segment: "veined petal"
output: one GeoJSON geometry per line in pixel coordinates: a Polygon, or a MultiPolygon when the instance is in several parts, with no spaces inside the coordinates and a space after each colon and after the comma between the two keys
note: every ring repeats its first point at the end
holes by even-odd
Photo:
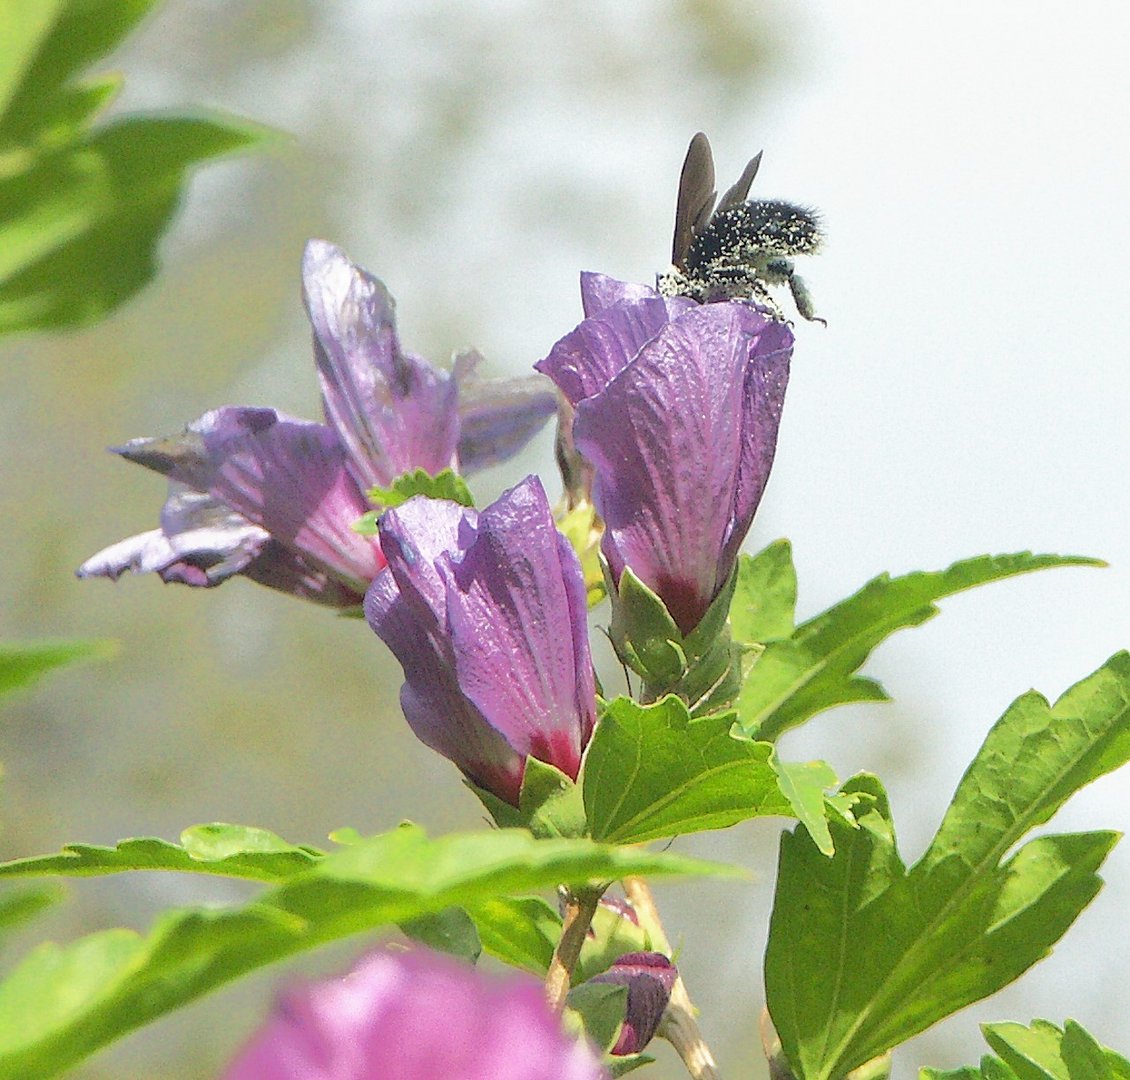
{"type": "Polygon", "coordinates": [[[747,319],[747,332],[750,336],[751,363],[747,366],[744,402],[742,450],[738,468],[732,527],[726,537],[722,552],[721,566],[732,566],[753,520],[769,477],[774,458],[789,373],[794,337],[787,324],[758,318],[759,326],[747,319]]]}
{"type": "Polygon", "coordinates": [[[636,301],[658,298],[660,294],[654,289],[642,284],[622,281],[605,274],[583,270],[580,275],[580,285],[583,311],[586,318],[593,317],[605,309],[623,301],[636,301]]]}
{"type": "Polygon", "coordinates": [[[597,393],[627,365],[645,344],[654,338],[670,321],[667,305],[663,298],[655,297],[632,303],[616,304],[583,321],[555,344],[548,355],[534,365],[535,369],[549,376],[573,406],[597,393]]]}
{"type": "Polygon", "coordinates": [[[595,723],[594,681],[587,637],[585,591],[579,560],[566,540],[557,532],[543,488],[532,476],[480,513],[446,502],[417,497],[380,517],[380,532],[389,567],[368,590],[364,607],[370,624],[401,662],[406,681],[400,698],[407,718],[420,739],[450,759],[474,782],[516,806],[527,755],[535,756],[576,778],[582,753],[595,723]]]}
{"type": "Polygon", "coordinates": [[[472,371],[481,358],[478,353],[470,352],[457,356],[454,370],[458,388],[459,437],[458,444],[459,471],[466,476],[517,454],[557,410],[557,395],[552,383],[543,376],[537,375],[500,379],[479,378],[472,371]]]}
{"type": "Polygon", "coordinates": [[[477,535],[460,559],[451,561],[451,587],[448,594],[448,619],[458,681],[464,694],[519,753],[548,761],[575,780],[581,756],[595,723],[595,694],[587,636],[585,593],[579,560],[570,545],[556,530],[548,502],[540,482],[530,476],[481,513],[477,535]]]}
{"type": "Polygon", "coordinates": [[[214,587],[240,574],[261,584],[334,608],[359,607],[363,598],[276,541],[267,532],[210,496],[171,482],[169,495],[162,510],[160,528],[114,543],[85,561],[75,573],[80,578],[103,576],[115,581],[124,573],[155,573],[165,582],[204,588],[214,587]]]}
{"type": "Polygon", "coordinates": [[[491,977],[447,957],[419,949],[406,952],[377,951],[358,963],[345,978],[326,980],[288,995],[224,1075],[224,1080],[605,1080],[607,1075],[588,1046],[570,1039],[545,1001],[543,987],[528,976],[491,977]]]}
{"type": "Polygon", "coordinates": [[[269,539],[267,532],[207,495],[171,485],[170,494],[162,511],[160,528],[125,539],[104,549],[85,561],[75,573],[81,578],[103,576],[115,581],[125,572],[158,574],[165,582],[176,582],[198,587],[212,587],[241,572],[261,554],[269,539]]]}
{"type": "Polygon", "coordinates": [[[390,484],[399,474],[421,467],[433,475],[454,465],[459,426],[456,408],[456,385],[452,376],[401,350],[396,330],[393,301],[382,283],[349,260],[341,249],[324,241],[310,240],[305,250],[302,269],[305,302],[314,332],[315,353],[327,419],[347,450],[349,468],[361,489],[390,484]]]}
{"type": "MultiPolygon", "coordinates": [[[[662,597],[683,633],[693,629],[730,571],[719,563],[724,544],[733,535],[740,460],[746,455],[745,442],[754,435],[745,430],[747,378],[753,333],[766,322],[753,308],[733,303],[698,306],[665,327],[602,392],[579,403],[574,428],[577,447],[595,466],[594,500],[607,526],[602,547],[617,581],[625,565],[662,597]]],[[[747,496],[754,487],[752,476],[742,489],[747,496]]]]}
{"type": "Polygon", "coordinates": [[[360,593],[385,564],[378,545],[353,531],[351,525],[370,508],[346,468],[344,451],[332,431],[323,425],[287,417],[274,410],[228,406],[205,414],[178,435],[152,439],[136,439],[115,450],[126,458],[167,475],[171,479],[211,496],[267,531],[272,537],[360,593]]]}
{"type": "Polygon", "coordinates": [[[381,517],[382,539],[390,565],[374,582],[366,594],[364,608],[367,620],[401,664],[406,678],[400,696],[405,717],[416,736],[426,745],[456,763],[473,782],[516,805],[524,768],[524,758],[464,695],[459,684],[446,613],[446,585],[435,564],[448,559],[447,551],[460,551],[460,527],[473,512],[449,502],[418,497],[381,517]]]}

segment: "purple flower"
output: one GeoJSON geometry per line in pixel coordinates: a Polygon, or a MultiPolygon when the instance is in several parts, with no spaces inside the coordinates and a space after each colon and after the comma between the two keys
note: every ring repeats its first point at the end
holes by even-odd
{"type": "Polygon", "coordinates": [[[321,982],[285,996],[272,1016],[225,1073],[224,1080],[550,1080],[601,1080],[608,1076],[589,1047],[568,1037],[547,1005],[541,985],[527,977],[490,978],[451,959],[422,949],[403,953],[376,952],[361,960],[346,976],[321,982]]]}
{"type": "Polygon", "coordinates": [[[426,744],[454,762],[472,782],[516,807],[527,755],[548,763],[575,779],[595,721],[594,679],[587,635],[585,587],[577,555],[556,528],[544,490],[537,478],[529,477],[481,512],[450,502],[417,497],[381,516],[379,533],[389,569],[375,580],[365,597],[365,616],[404,667],[401,705],[412,730],[426,744]]]}
{"type": "Polygon", "coordinates": [[[601,548],[617,585],[625,565],[660,597],[684,635],[693,630],[728,579],[763,492],[773,460],[793,341],[791,329],[750,303],[737,301],[702,305],[685,297],[663,298],[653,290],[596,274],[581,274],[585,319],[534,367],[551,377],[576,410],[573,432],[576,448],[596,468],[592,499],[606,526],[601,548]]]}
{"type": "Polygon", "coordinates": [[[384,561],[378,543],[353,531],[351,525],[371,507],[364,493],[374,485],[387,486],[400,474],[420,467],[433,474],[454,466],[466,474],[515,454],[556,410],[556,397],[548,385],[531,379],[479,380],[471,373],[480,357],[472,352],[458,357],[452,372],[439,370],[399,346],[392,299],[381,282],[350,262],[340,248],[316,239],[307,244],[302,267],[305,302],[311,323],[326,424],[298,420],[269,409],[227,406],[205,414],[174,437],[134,439],[115,451],[170,478],[170,489],[158,529],[128,538],[97,553],[78,569],[79,577],[104,576],[115,580],[125,571],[157,573],[163,580],[208,588],[239,574],[278,589],[334,606],[356,606],[384,561]]]}
{"type": "Polygon", "coordinates": [[[621,1056],[640,1052],[654,1036],[666,1008],[678,974],[677,968],[666,956],[653,952],[639,952],[623,955],[607,970],[589,980],[590,983],[622,985],[627,987],[626,1016],[617,1041],[610,1051],[613,1055],[621,1056]]]}

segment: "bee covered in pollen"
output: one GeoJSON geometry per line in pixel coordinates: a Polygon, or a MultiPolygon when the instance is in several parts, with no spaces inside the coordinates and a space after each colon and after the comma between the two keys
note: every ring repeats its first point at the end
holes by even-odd
{"type": "Polygon", "coordinates": [[[799,314],[806,320],[826,323],[815,314],[814,303],[803,280],[795,272],[792,257],[817,253],[824,243],[820,220],[813,210],[781,200],[749,200],[748,193],[761,161],[761,152],[748,162],[737,182],[723,194],[716,207],[715,172],[711,148],[707,137],[699,131],[691,141],[682,170],[678,193],[671,270],[658,276],[657,287],[664,296],[687,296],[702,303],[746,298],[766,307],[777,319],[784,320],[784,313],[769,291],[771,286],[788,285],[799,314]]]}

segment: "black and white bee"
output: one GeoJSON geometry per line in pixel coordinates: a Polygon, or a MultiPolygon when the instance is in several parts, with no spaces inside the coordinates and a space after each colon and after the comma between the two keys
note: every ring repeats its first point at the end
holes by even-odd
{"type": "Polygon", "coordinates": [[[687,296],[703,303],[721,300],[750,299],[768,308],[779,320],[785,317],[769,290],[770,286],[788,284],[798,312],[806,320],[826,323],[815,314],[814,303],[803,280],[795,272],[792,257],[817,253],[824,239],[816,211],[784,201],[748,200],[748,193],[763,156],[759,152],[746,166],[737,182],[723,194],[716,207],[715,172],[711,148],[707,137],[699,131],[691,141],[682,170],[678,192],[671,269],[657,277],[658,290],[665,296],[687,296]]]}

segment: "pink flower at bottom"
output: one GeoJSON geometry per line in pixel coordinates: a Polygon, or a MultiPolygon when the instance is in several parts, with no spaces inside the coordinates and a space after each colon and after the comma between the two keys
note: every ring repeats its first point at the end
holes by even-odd
{"type": "Polygon", "coordinates": [[[542,985],[527,976],[490,977],[450,958],[422,949],[405,952],[375,951],[361,960],[344,976],[319,982],[285,996],[269,1019],[224,1074],[223,1080],[606,1080],[608,1075],[588,1046],[568,1037],[545,1001],[542,985]]]}

